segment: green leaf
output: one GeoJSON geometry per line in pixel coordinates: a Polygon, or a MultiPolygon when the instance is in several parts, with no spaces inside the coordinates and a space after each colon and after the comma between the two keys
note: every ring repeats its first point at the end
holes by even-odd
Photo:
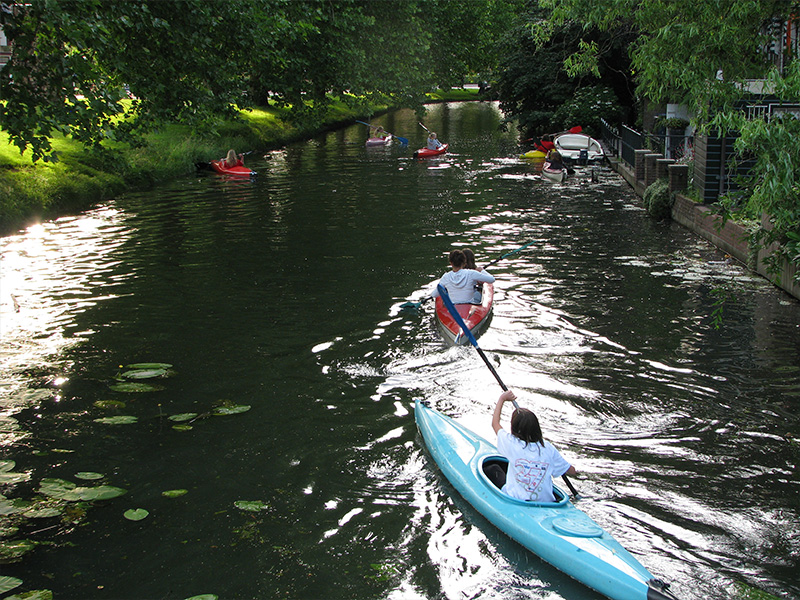
{"type": "Polygon", "coordinates": [[[24,539],[22,540],[0,541],[0,563],[10,563],[19,561],[25,554],[35,548],[36,543],[30,540],[24,539]]]}
{"type": "Polygon", "coordinates": [[[191,413],[183,413],[170,416],[169,420],[173,421],[178,422],[188,421],[198,416],[198,413],[194,413],[190,412],[191,413]]]}
{"type": "Polygon", "coordinates": [[[17,578],[8,576],[0,576],[0,593],[4,593],[21,585],[23,581],[17,578]]]}
{"type": "Polygon", "coordinates": [[[122,374],[121,376],[128,379],[147,379],[152,378],[163,377],[168,372],[164,369],[146,369],[144,370],[138,370],[128,371],[122,374]]]}
{"type": "Polygon", "coordinates": [[[6,598],[3,600],[53,600],[53,592],[50,590],[32,590],[30,591],[13,595],[6,598]]]}
{"type": "Polygon", "coordinates": [[[80,495],[80,500],[89,501],[107,500],[118,497],[127,493],[125,489],[112,486],[108,486],[104,485],[93,488],[78,488],[74,491],[80,495]]]}
{"type": "Polygon", "coordinates": [[[157,369],[164,370],[172,368],[173,364],[163,363],[136,363],[132,364],[128,364],[125,368],[133,370],[146,370],[157,369]]]}
{"type": "Polygon", "coordinates": [[[141,508],[131,509],[125,511],[124,516],[127,519],[133,521],[138,521],[142,520],[150,514],[147,510],[141,508]]]}
{"type": "Polygon", "coordinates": [[[176,498],[184,495],[188,493],[188,490],[184,489],[176,489],[172,490],[163,491],[161,495],[169,498],[176,498]]]}
{"type": "Polygon", "coordinates": [[[6,485],[28,481],[30,478],[30,473],[2,472],[0,472],[0,485],[6,485]]]}
{"type": "Polygon", "coordinates": [[[93,472],[79,472],[75,474],[76,478],[84,480],[96,480],[101,479],[105,476],[99,473],[93,472]]]}
{"type": "Polygon", "coordinates": [[[214,409],[214,415],[230,415],[242,413],[246,412],[250,410],[251,406],[247,405],[235,405],[229,406],[218,407],[214,409]]]}
{"type": "Polygon", "coordinates": [[[187,598],[184,600],[218,600],[218,596],[214,594],[200,594],[202,595],[198,595],[187,598]]]}
{"type": "Polygon", "coordinates": [[[134,416],[126,415],[118,415],[120,416],[105,417],[94,419],[94,422],[113,425],[133,424],[138,422],[138,417],[134,416]]]}
{"type": "Polygon", "coordinates": [[[124,393],[142,393],[158,391],[165,389],[162,387],[144,383],[132,382],[124,382],[109,386],[111,390],[124,393]]]}
{"type": "Polygon", "coordinates": [[[16,463],[12,460],[0,460],[0,472],[7,472],[13,469],[16,463]]]}

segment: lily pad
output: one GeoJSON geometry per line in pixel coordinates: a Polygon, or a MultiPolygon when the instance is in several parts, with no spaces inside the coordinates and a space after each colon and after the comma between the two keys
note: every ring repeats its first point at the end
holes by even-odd
{"type": "Polygon", "coordinates": [[[138,417],[129,415],[117,415],[119,416],[105,417],[94,419],[94,422],[113,425],[133,424],[138,422],[138,417]]]}
{"type": "Polygon", "coordinates": [[[226,406],[218,407],[214,409],[214,415],[229,415],[238,414],[246,412],[250,410],[251,406],[247,405],[235,405],[231,406],[226,406]]]}
{"type": "Polygon", "coordinates": [[[35,548],[36,544],[30,540],[24,539],[22,540],[13,540],[0,542],[0,563],[7,563],[16,562],[20,560],[24,554],[35,548]]]}
{"type": "Polygon", "coordinates": [[[198,413],[188,412],[190,413],[183,413],[169,416],[169,420],[177,422],[182,422],[191,420],[198,416],[198,413]]]}
{"type": "Polygon", "coordinates": [[[177,431],[188,431],[193,429],[193,426],[186,424],[177,424],[179,425],[174,425],[172,428],[177,431]]]}
{"type": "Polygon", "coordinates": [[[12,577],[8,576],[0,576],[0,593],[4,593],[21,585],[23,581],[17,578],[12,577]]]}
{"type": "Polygon", "coordinates": [[[79,472],[75,474],[76,478],[84,480],[96,480],[101,479],[105,476],[99,473],[93,472],[79,472]]]}
{"type": "Polygon", "coordinates": [[[50,590],[32,590],[30,591],[13,595],[6,598],[3,600],[53,600],[53,592],[50,590]]]}
{"type": "Polygon", "coordinates": [[[117,487],[104,485],[92,488],[76,488],[75,493],[80,495],[80,500],[89,501],[106,500],[118,497],[127,493],[127,490],[117,487]]]}
{"type": "Polygon", "coordinates": [[[104,409],[110,409],[123,408],[126,406],[125,402],[120,401],[116,400],[100,400],[93,403],[96,407],[104,409]]]}
{"type": "Polygon", "coordinates": [[[21,473],[8,471],[6,472],[0,472],[0,485],[6,485],[28,481],[30,478],[30,473],[21,473]]]}
{"type": "Polygon", "coordinates": [[[65,499],[78,487],[75,483],[61,479],[53,478],[45,478],[40,481],[39,493],[52,498],[65,499]]]}
{"type": "Polygon", "coordinates": [[[163,491],[161,495],[169,498],[176,498],[184,495],[188,493],[188,490],[184,489],[176,489],[172,490],[163,491]]]}
{"type": "Polygon", "coordinates": [[[218,600],[218,596],[214,594],[200,594],[202,595],[198,595],[187,598],[184,600],[218,600]]]}
{"type": "Polygon", "coordinates": [[[22,513],[24,517],[35,519],[40,518],[49,518],[59,516],[64,512],[65,507],[61,504],[55,504],[51,501],[48,503],[40,502],[36,504],[22,513]]]}
{"type": "Polygon", "coordinates": [[[11,460],[0,460],[0,472],[6,472],[10,471],[14,468],[16,464],[15,461],[11,460]]]}
{"type": "Polygon", "coordinates": [[[167,374],[167,369],[142,369],[140,370],[133,370],[122,373],[121,377],[128,379],[146,379],[162,377],[167,374]]]}
{"type": "Polygon", "coordinates": [[[163,386],[157,386],[145,383],[133,382],[122,382],[111,386],[110,389],[114,391],[126,393],[141,393],[159,391],[164,389],[163,386]]]}
{"type": "Polygon", "coordinates": [[[151,363],[135,363],[126,365],[125,368],[133,370],[165,369],[163,370],[169,369],[173,367],[173,365],[168,363],[158,363],[155,362],[151,363]]]}
{"type": "Polygon", "coordinates": [[[147,510],[141,508],[131,509],[125,511],[124,516],[127,519],[133,521],[138,521],[142,520],[150,514],[147,510]]]}
{"type": "Polygon", "coordinates": [[[269,509],[269,504],[263,501],[247,501],[241,500],[234,502],[234,505],[241,510],[256,512],[263,510],[269,509]]]}

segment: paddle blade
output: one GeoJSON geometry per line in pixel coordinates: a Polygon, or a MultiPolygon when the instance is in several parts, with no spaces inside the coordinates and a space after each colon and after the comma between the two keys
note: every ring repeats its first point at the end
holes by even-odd
{"type": "Polygon", "coordinates": [[[452,302],[446,289],[441,284],[437,284],[437,288],[446,308],[461,329],[463,333],[474,347],[478,348],[477,340],[469,329],[468,327],[452,302]]]}
{"type": "Polygon", "coordinates": [[[570,129],[569,128],[569,133],[581,133],[582,131],[582,126],[575,126],[570,129]]]}
{"type": "Polygon", "coordinates": [[[409,140],[406,138],[394,135],[396,136],[394,136],[402,145],[406,146],[409,144],[409,140]]]}

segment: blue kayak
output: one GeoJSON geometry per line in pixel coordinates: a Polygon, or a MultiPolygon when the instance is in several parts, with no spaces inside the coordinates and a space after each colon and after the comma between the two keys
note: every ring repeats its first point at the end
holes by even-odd
{"type": "Polygon", "coordinates": [[[514,499],[501,492],[484,473],[484,467],[494,463],[507,467],[507,460],[499,454],[493,444],[417,400],[415,404],[415,416],[418,427],[431,455],[448,480],[474,508],[507,535],[561,571],[613,600],[676,600],[665,584],[656,578],[611,536],[588,516],[573,505],[564,491],[554,485],[555,503],[538,503],[514,499]]]}

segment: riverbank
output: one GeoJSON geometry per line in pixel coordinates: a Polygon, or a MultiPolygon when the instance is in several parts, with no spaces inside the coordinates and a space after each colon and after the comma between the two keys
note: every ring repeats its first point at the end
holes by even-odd
{"type": "MultiPolygon", "coordinates": [[[[289,110],[272,107],[263,107],[241,112],[239,120],[222,122],[214,133],[199,132],[182,125],[169,125],[147,136],[143,148],[133,148],[121,144],[109,147],[103,154],[89,153],[81,144],[61,136],[52,140],[60,160],[49,163],[33,163],[29,152],[21,155],[16,147],[10,144],[6,135],[0,131],[0,235],[4,235],[39,221],[77,213],[103,201],[129,190],[141,190],[193,172],[198,162],[208,162],[224,155],[230,147],[242,151],[267,151],[367,117],[364,110],[358,110],[338,101],[332,103],[324,119],[313,127],[297,127],[284,120],[289,110]]],[[[447,92],[435,92],[428,95],[428,102],[478,100],[478,90],[455,88],[447,92]]],[[[390,110],[390,106],[371,106],[368,112],[376,116],[390,110]]]]}

